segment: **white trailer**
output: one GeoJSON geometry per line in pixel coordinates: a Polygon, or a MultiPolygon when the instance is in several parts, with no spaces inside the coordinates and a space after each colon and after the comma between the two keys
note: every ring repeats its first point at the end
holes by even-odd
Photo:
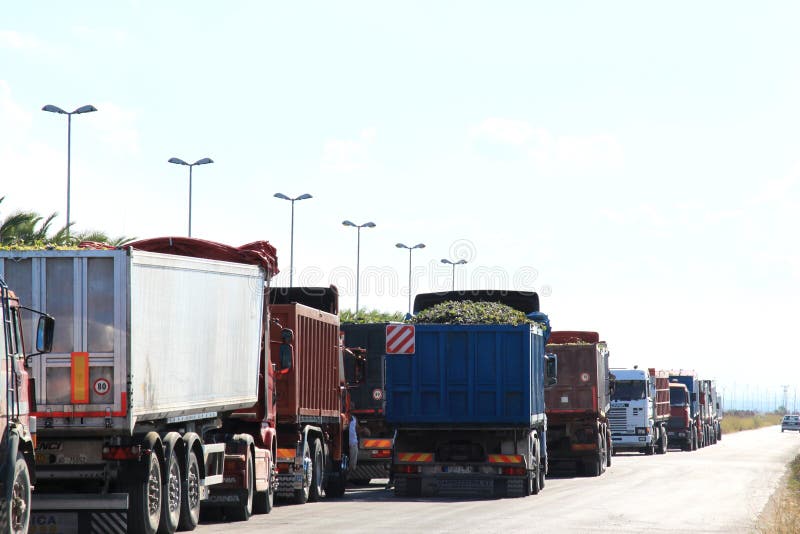
{"type": "MultiPolygon", "coordinates": [[[[207,498],[209,486],[222,482],[225,443],[210,443],[204,438],[231,411],[253,406],[258,400],[260,353],[264,333],[263,298],[266,272],[258,266],[131,250],[48,250],[40,251],[0,251],[0,272],[33,306],[57,318],[53,352],[30,359],[35,386],[35,406],[31,411],[38,417],[37,482],[33,500],[34,524],[51,525],[59,532],[136,532],[149,533],[194,529],[199,518],[200,502],[207,498]]],[[[26,324],[26,334],[32,335],[35,325],[26,324]]]]}

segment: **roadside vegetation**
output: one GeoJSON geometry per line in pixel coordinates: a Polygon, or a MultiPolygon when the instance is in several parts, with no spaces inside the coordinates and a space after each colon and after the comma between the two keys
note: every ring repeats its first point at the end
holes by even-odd
{"type": "Polygon", "coordinates": [[[767,426],[780,425],[783,413],[759,413],[751,411],[737,410],[739,411],[726,411],[721,422],[722,434],[728,434],[745,430],[750,430],[767,426]]]}
{"type": "Polygon", "coordinates": [[[785,486],[776,491],[760,519],[758,531],[763,533],[782,534],[797,533],[800,525],[800,454],[789,463],[785,486]]]}
{"type": "MultiPolygon", "coordinates": [[[[48,248],[61,249],[67,249],[76,248],[78,244],[84,241],[89,241],[108,244],[114,246],[120,246],[136,239],[124,236],[113,238],[101,231],[91,230],[73,230],[74,222],[70,224],[69,233],[67,226],[56,229],[52,225],[58,213],[55,212],[45,217],[33,211],[16,211],[0,219],[0,249],[7,250],[35,250],[48,248]]],[[[5,197],[0,197],[1,205],[5,197]]]]}
{"type": "Polygon", "coordinates": [[[370,310],[363,309],[357,314],[351,309],[340,310],[340,319],[341,323],[356,323],[360,324],[367,323],[398,322],[403,322],[405,315],[401,312],[384,312],[377,310],[370,310]]]}

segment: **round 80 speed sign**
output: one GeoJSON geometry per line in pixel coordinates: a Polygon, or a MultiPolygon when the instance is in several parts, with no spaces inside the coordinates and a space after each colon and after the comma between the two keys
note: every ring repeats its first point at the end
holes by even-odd
{"type": "Polygon", "coordinates": [[[99,378],[94,381],[93,386],[93,391],[98,395],[105,395],[109,393],[110,389],[110,383],[108,379],[103,378],[99,378]]]}

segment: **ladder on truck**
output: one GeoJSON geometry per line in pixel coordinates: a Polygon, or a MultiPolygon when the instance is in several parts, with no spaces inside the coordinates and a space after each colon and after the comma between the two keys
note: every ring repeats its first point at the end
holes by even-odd
{"type": "Polygon", "coordinates": [[[3,323],[5,344],[4,347],[5,369],[5,381],[4,385],[8,402],[8,413],[6,414],[8,422],[18,420],[20,415],[19,407],[18,388],[18,378],[14,363],[15,363],[13,355],[17,353],[19,348],[14,346],[15,333],[14,324],[11,317],[10,298],[10,290],[3,278],[0,278],[0,304],[2,307],[3,323]]]}

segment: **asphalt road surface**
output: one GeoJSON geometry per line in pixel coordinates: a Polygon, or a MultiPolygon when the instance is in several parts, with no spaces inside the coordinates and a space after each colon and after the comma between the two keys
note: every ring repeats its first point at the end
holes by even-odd
{"type": "Polygon", "coordinates": [[[646,457],[642,455],[622,454],[613,457],[613,466],[599,478],[565,477],[548,479],[544,490],[537,496],[509,499],[398,498],[377,483],[365,488],[349,488],[344,499],[301,505],[277,504],[271,514],[254,516],[247,522],[205,523],[197,527],[198,534],[277,532],[375,532],[390,528],[393,532],[639,532],[754,532],[759,515],[778,485],[789,461],[800,452],[800,432],[781,433],[778,426],[724,436],[718,444],[693,452],[670,451],[667,455],[646,457]]]}

